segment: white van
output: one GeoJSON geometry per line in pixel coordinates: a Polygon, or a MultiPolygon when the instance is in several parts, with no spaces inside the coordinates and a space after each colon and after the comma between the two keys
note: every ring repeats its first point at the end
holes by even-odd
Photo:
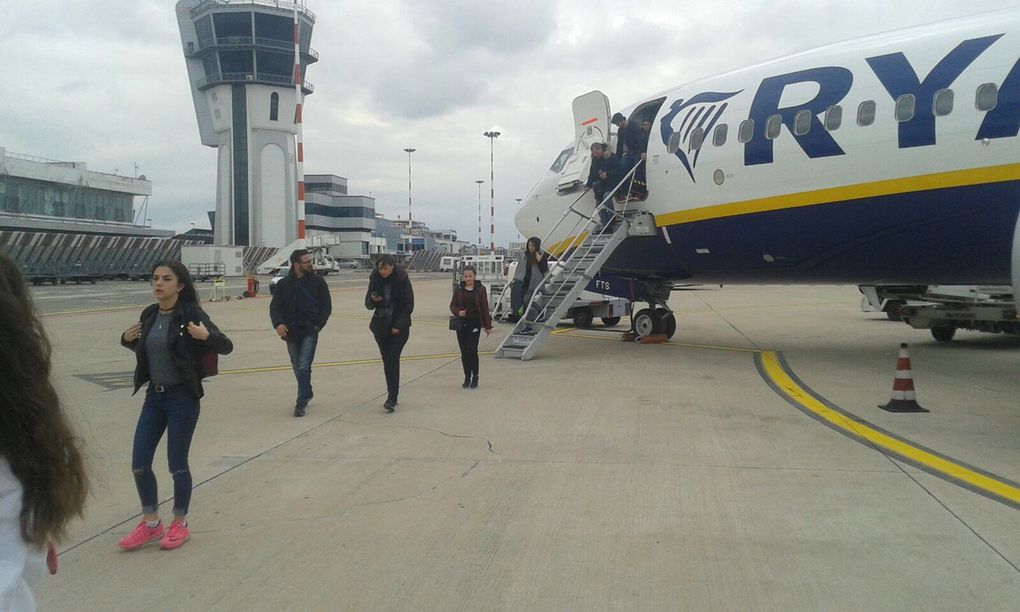
{"type": "Polygon", "coordinates": [[[455,270],[457,261],[459,258],[456,256],[443,256],[441,259],[439,269],[440,272],[449,272],[455,270]]]}

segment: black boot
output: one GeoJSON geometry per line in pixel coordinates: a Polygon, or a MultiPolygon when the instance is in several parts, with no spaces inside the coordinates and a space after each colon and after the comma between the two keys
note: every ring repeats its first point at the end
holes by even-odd
{"type": "Polygon", "coordinates": [[[473,375],[472,376],[469,384],[470,388],[474,389],[478,387],[478,377],[477,373],[473,375]]]}
{"type": "Polygon", "coordinates": [[[471,378],[470,374],[466,374],[462,386],[462,388],[468,388],[471,382],[471,378]]]}

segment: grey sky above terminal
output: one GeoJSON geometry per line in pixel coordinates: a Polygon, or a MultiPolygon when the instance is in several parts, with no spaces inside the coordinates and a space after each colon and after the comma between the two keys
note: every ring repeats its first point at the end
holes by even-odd
{"type": "MultiPolygon", "coordinates": [[[[617,107],[690,80],[839,40],[997,9],[1020,6],[1017,0],[838,1],[798,0],[692,2],[684,0],[516,0],[512,2],[397,0],[309,0],[306,6],[318,16],[311,44],[322,56],[306,76],[317,88],[305,101],[305,172],[338,174],[350,178],[350,193],[374,195],[378,211],[395,218],[407,214],[407,147],[417,148],[413,158],[414,217],[436,228],[453,227],[468,242],[477,240],[477,179],[489,179],[489,140],[481,134],[496,125],[502,134],[495,143],[496,239],[503,244],[517,236],[512,224],[513,209],[572,136],[570,102],[577,95],[600,88],[617,107]]],[[[0,143],[10,151],[54,159],[87,161],[90,169],[132,175],[135,162],[154,185],[148,216],[155,226],[185,230],[194,222],[203,228],[215,201],[216,151],[200,144],[172,0],[44,0],[9,2],[0,21],[0,57],[4,58],[4,83],[0,90],[0,143]]],[[[488,242],[488,186],[483,184],[483,244],[488,242]]]]}

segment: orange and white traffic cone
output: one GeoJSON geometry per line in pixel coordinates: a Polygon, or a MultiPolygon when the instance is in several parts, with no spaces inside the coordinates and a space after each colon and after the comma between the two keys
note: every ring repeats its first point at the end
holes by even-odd
{"type": "Polygon", "coordinates": [[[917,404],[907,343],[902,342],[899,354],[891,399],[886,405],[881,405],[878,407],[891,412],[930,412],[917,404]]]}

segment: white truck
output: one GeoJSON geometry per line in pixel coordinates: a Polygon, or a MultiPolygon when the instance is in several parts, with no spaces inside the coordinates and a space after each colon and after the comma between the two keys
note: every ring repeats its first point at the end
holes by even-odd
{"type": "Polygon", "coordinates": [[[1020,334],[1020,325],[1015,298],[1012,294],[1012,288],[1007,286],[955,286],[933,285],[929,286],[859,286],[862,296],[862,310],[869,312],[884,311],[889,319],[903,322],[916,329],[928,329],[935,340],[948,343],[954,338],[957,328],[992,333],[1020,334]]]}
{"type": "Polygon", "coordinates": [[[244,247],[214,246],[183,246],[181,250],[181,262],[188,270],[194,279],[202,281],[212,278],[227,277],[239,277],[245,275],[244,264],[244,247]]]}

